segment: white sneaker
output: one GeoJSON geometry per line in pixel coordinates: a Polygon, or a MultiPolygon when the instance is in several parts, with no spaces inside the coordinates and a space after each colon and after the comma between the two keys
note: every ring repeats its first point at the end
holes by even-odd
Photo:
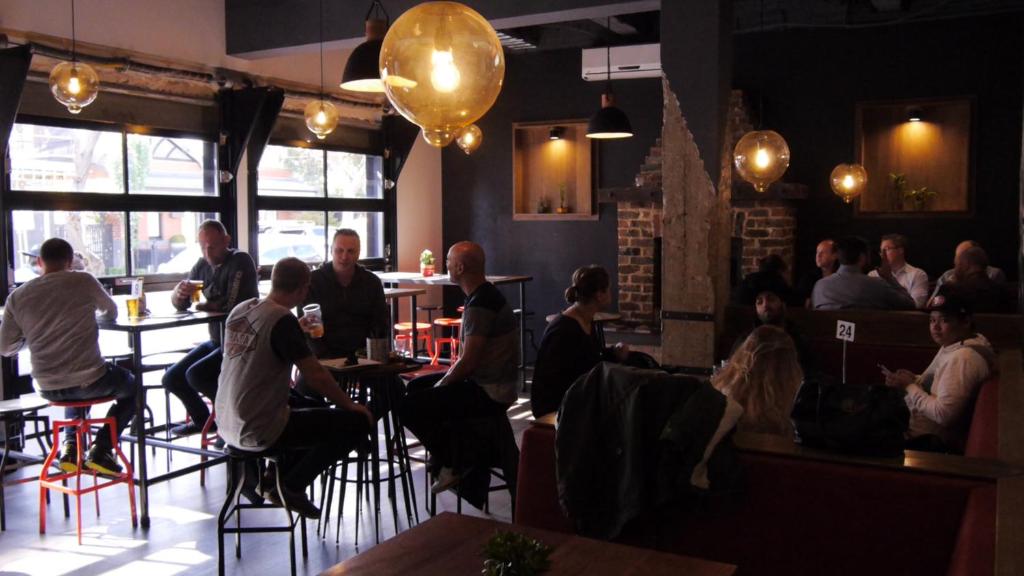
{"type": "Polygon", "coordinates": [[[430,488],[431,494],[439,494],[457,485],[461,478],[451,467],[442,467],[430,488]]]}

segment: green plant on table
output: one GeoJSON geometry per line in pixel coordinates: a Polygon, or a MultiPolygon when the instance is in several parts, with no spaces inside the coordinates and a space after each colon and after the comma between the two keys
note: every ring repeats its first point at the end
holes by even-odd
{"type": "Polygon", "coordinates": [[[435,261],[434,256],[431,250],[426,249],[421,252],[420,257],[420,261],[422,265],[426,266],[430,266],[434,265],[435,261]]]}
{"type": "Polygon", "coordinates": [[[549,546],[525,535],[509,531],[497,531],[484,546],[483,551],[485,559],[482,574],[486,576],[535,576],[548,570],[550,566],[549,556],[552,550],[549,546]]]}

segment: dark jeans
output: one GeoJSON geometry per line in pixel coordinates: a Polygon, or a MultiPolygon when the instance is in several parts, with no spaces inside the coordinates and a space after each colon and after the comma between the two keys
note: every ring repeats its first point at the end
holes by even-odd
{"type": "Polygon", "coordinates": [[[482,388],[470,379],[442,386],[435,386],[445,373],[436,373],[417,378],[409,382],[406,396],[401,405],[400,414],[403,425],[414,434],[431,453],[436,465],[450,467],[454,465],[449,434],[457,432],[459,422],[468,419],[505,414],[509,406],[493,401],[482,388]]]}
{"type": "MultiPolygon", "coordinates": [[[[108,397],[114,397],[115,401],[108,411],[106,417],[115,419],[117,426],[115,433],[119,437],[135,414],[135,396],[137,391],[134,377],[129,370],[107,363],[106,372],[100,379],[85,387],[75,387],[57,390],[41,390],[40,394],[44,399],[57,402],[85,400],[108,397]]],[[[94,438],[94,444],[98,449],[109,450],[111,446],[109,426],[105,425],[94,438]]],[[[88,415],[88,408],[65,408],[65,418],[82,418],[88,415]]],[[[76,437],[73,428],[65,428],[65,442],[76,442],[76,437]]]]}
{"type": "Polygon", "coordinates": [[[211,340],[200,344],[186,355],[182,360],[167,369],[162,379],[162,385],[182,402],[191,420],[198,426],[203,426],[211,413],[200,395],[200,392],[212,401],[215,399],[222,360],[222,352],[220,347],[211,340]]]}
{"type": "Polygon", "coordinates": [[[366,417],[359,413],[327,408],[306,408],[302,409],[292,409],[286,427],[273,447],[282,451],[281,473],[285,487],[294,492],[301,492],[314,481],[317,476],[343,458],[354,449],[364,449],[368,446],[370,427],[366,417]]]}

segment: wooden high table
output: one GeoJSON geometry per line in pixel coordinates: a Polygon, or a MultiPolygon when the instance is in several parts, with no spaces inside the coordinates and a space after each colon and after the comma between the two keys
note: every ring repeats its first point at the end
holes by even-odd
{"type": "Polygon", "coordinates": [[[351,574],[370,575],[425,575],[479,574],[483,566],[483,546],[496,531],[509,530],[527,535],[553,548],[550,557],[550,570],[544,573],[554,576],[568,574],[604,575],[727,576],[735,573],[736,566],[580,537],[573,535],[502,523],[486,519],[452,514],[445,512],[367,551],[330,568],[321,574],[332,576],[351,574]]]}
{"type": "Polygon", "coordinates": [[[128,317],[125,303],[127,298],[123,296],[114,296],[118,306],[118,316],[116,320],[98,319],[98,329],[128,333],[130,339],[134,374],[137,390],[135,398],[137,431],[132,435],[137,444],[138,461],[136,467],[137,484],[139,488],[140,524],[143,528],[149,528],[148,499],[148,487],[152,483],[171,479],[220,462],[223,456],[168,473],[155,478],[148,478],[146,445],[150,444],[169,449],[178,449],[192,452],[194,449],[173,446],[168,442],[156,439],[147,439],[144,423],[146,392],[143,382],[142,357],[142,332],[219,322],[226,318],[227,314],[216,312],[178,311],[170,303],[171,291],[146,293],[147,305],[152,313],[146,317],[134,319],[128,317]]]}
{"type": "MultiPolygon", "coordinates": [[[[525,331],[526,309],[526,283],[532,281],[532,276],[520,275],[488,275],[485,279],[495,285],[512,284],[518,284],[519,300],[519,308],[521,315],[519,325],[520,347],[519,370],[525,383],[525,331]]],[[[427,276],[414,272],[375,272],[385,285],[396,286],[407,285],[424,286],[456,286],[447,274],[438,274],[427,276]]],[[[415,307],[413,307],[413,319],[415,319],[415,307]]]]}

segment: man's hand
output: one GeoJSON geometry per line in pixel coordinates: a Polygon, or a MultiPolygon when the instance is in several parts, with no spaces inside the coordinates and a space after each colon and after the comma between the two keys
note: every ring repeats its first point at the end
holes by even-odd
{"type": "Polygon", "coordinates": [[[883,262],[876,270],[879,276],[887,281],[891,282],[895,282],[895,278],[892,273],[892,271],[887,262],[883,262]]]}
{"type": "Polygon", "coordinates": [[[188,280],[183,280],[177,284],[173,292],[175,300],[180,302],[187,301],[191,301],[194,287],[188,280]]]}
{"type": "Polygon", "coordinates": [[[904,389],[908,386],[912,384],[917,380],[917,376],[908,370],[904,369],[900,369],[894,372],[883,372],[886,385],[891,387],[904,389]]]}
{"type": "Polygon", "coordinates": [[[614,345],[612,349],[613,355],[618,362],[625,362],[628,358],[630,351],[628,344],[620,342],[614,345]]]}
{"type": "Polygon", "coordinates": [[[313,322],[310,316],[306,315],[302,315],[304,316],[298,318],[298,321],[303,331],[308,333],[313,325],[313,322]]]}
{"type": "Polygon", "coordinates": [[[346,410],[358,413],[361,413],[368,419],[371,435],[376,428],[376,419],[370,410],[364,405],[352,403],[349,407],[345,408],[346,410]]]}

